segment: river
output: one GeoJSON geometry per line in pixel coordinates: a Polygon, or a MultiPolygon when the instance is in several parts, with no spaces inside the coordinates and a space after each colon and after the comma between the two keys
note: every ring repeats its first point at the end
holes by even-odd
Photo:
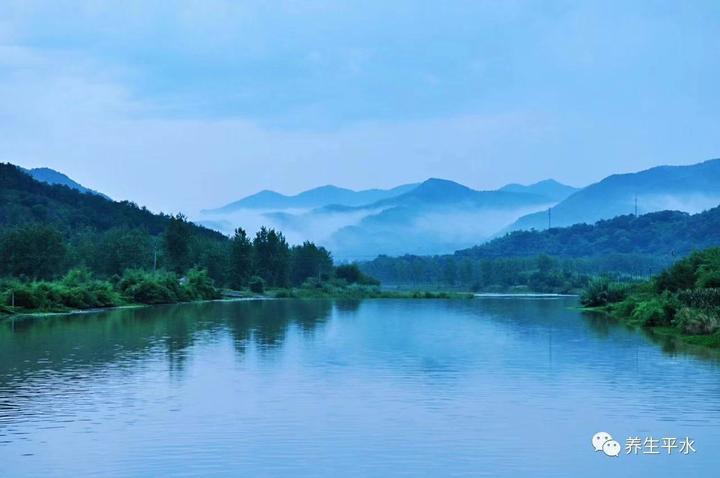
{"type": "Polygon", "coordinates": [[[573,297],[533,298],[484,297],[471,300],[372,300],[352,302],[284,300],[220,302],[128,309],[0,323],[0,477],[176,477],[189,476],[316,477],[475,476],[524,477],[716,476],[720,461],[720,363],[714,353],[683,349],[599,317],[577,312],[573,297]],[[673,448],[625,453],[629,438],[692,438],[694,451],[673,448]],[[623,447],[619,458],[593,451],[590,438],[598,431],[609,432],[623,447]]]}

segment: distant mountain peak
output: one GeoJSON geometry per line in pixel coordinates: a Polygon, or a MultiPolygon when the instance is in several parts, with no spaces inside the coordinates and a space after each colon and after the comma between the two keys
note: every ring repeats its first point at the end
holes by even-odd
{"type": "Polygon", "coordinates": [[[543,196],[554,202],[558,202],[563,200],[580,189],[561,183],[554,179],[550,178],[532,184],[526,185],[515,183],[508,184],[499,189],[500,191],[533,194],[543,196]]]}
{"type": "Polygon", "coordinates": [[[229,213],[245,209],[273,209],[277,210],[290,209],[310,209],[328,206],[360,206],[400,195],[415,188],[418,184],[408,184],[389,189],[369,189],[356,191],[330,184],[321,186],[310,189],[294,195],[286,195],[270,190],[264,190],[228,204],[220,208],[202,211],[206,213],[215,214],[229,213]]]}
{"type": "Polygon", "coordinates": [[[547,178],[549,179],[542,180],[531,185],[532,186],[552,185],[555,186],[568,186],[552,178],[547,178]]]}
{"type": "Polygon", "coordinates": [[[341,191],[358,192],[353,190],[346,188],[339,187],[331,184],[327,184],[325,185],[313,188],[304,192],[305,193],[299,193],[302,194],[315,191],[317,192],[326,191],[341,191]]]}
{"type": "Polygon", "coordinates": [[[418,186],[416,190],[423,188],[427,189],[432,188],[451,188],[467,190],[471,190],[472,189],[459,183],[451,180],[440,178],[436,178],[432,177],[427,179],[418,186]]]}
{"type": "Polygon", "coordinates": [[[22,171],[29,175],[34,179],[41,182],[52,185],[62,185],[78,191],[84,193],[96,195],[109,199],[111,199],[106,195],[86,187],[78,183],[63,173],[47,167],[43,167],[28,169],[20,167],[22,171]]]}
{"type": "Polygon", "coordinates": [[[402,196],[398,196],[398,199],[402,197],[410,197],[426,201],[433,201],[450,202],[464,199],[476,194],[479,192],[454,181],[440,178],[429,178],[412,190],[406,193],[402,196]]]}

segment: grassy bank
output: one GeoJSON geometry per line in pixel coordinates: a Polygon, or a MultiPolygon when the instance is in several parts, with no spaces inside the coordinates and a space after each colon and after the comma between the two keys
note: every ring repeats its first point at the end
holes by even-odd
{"type": "Polygon", "coordinates": [[[97,280],[88,271],[74,269],[58,281],[24,281],[17,279],[0,279],[0,315],[58,313],[124,306],[166,304],[227,298],[232,299],[253,298],[338,299],[469,299],[474,297],[472,293],[439,291],[385,290],[375,285],[351,284],[336,280],[328,282],[307,281],[300,287],[266,289],[251,284],[251,288],[236,290],[222,290],[216,289],[204,270],[192,270],[184,277],[179,277],[175,274],[166,272],[151,273],[131,270],[113,280],[97,280]]]}
{"type": "Polygon", "coordinates": [[[603,279],[593,280],[583,292],[581,300],[584,307],[591,310],[601,310],[630,325],[649,329],[653,334],[674,337],[688,344],[720,348],[720,247],[694,253],[680,261],[649,281],[632,284],[622,284],[603,279]]]}
{"type": "Polygon", "coordinates": [[[25,281],[18,279],[0,279],[0,312],[7,314],[16,314],[46,312],[62,312],[123,306],[138,304],[164,304],[221,298],[220,291],[215,288],[212,281],[205,270],[191,269],[184,278],[168,272],[148,272],[133,270],[126,271],[122,277],[115,277],[110,280],[99,280],[86,270],[78,269],[69,272],[61,279],[50,281],[25,281]]]}

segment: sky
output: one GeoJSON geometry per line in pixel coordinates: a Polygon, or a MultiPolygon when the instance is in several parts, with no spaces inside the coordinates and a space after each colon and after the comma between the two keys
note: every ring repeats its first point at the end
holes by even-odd
{"type": "Polygon", "coordinates": [[[492,189],[509,182],[529,183],[550,177],[580,187],[614,173],[635,171],[662,164],[690,164],[720,156],[720,1],[470,1],[370,0],[353,1],[167,0],[3,0],[0,4],[0,160],[28,167],[48,166],[116,199],[129,199],[157,211],[190,213],[218,206],[266,188],[290,194],[327,183],[352,188],[388,187],[439,176],[479,189],[492,189]]]}

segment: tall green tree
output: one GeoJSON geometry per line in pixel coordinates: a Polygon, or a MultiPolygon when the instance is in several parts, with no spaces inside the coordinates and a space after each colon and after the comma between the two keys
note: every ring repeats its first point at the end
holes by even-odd
{"type": "Polygon", "coordinates": [[[47,279],[55,277],[65,270],[66,247],[60,232],[53,226],[41,224],[31,224],[9,230],[0,236],[0,275],[18,276],[33,279],[47,279]]]}
{"type": "Polygon", "coordinates": [[[167,266],[172,270],[179,273],[184,273],[190,266],[190,243],[192,231],[190,225],[185,216],[180,213],[175,216],[171,217],[165,230],[164,235],[164,244],[166,255],[168,262],[167,266]]]}
{"type": "Polygon", "coordinates": [[[291,280],[294,285],[299,285],[308,278],[316,278],[319,280],[327,280],[333,272],[333,261],[330,252],[323,247],[318,247],[312,242],[306,241],[302,245],[293,247],[291,251],[291,280]]]}
{"type": "Polygon", "coordinates": [[[207,271],[208,276],[217,284],[226,284],[228,277],[228,263],[230,252],[229,241],[220,242],[212,239],[195,237],[195,242],[199,244],[199,254],[191,254],[193,264],[207,271]]]}
{"type": "Polygon", "coordinates": [[[245,230],[241,228],[236,228],[230,244],[229,271],[229,282],[231,287],[236,288],[244,287],[252,274],[253,260],[253,246],[245,230]]]}
{"type": "Polygon", "coordinates": [[[289,246],[283,234],[272,229],[262,227],[257,233],[253,241],[254,257],[253,263],[258,275],[262,277],[268,285],[278,287],[284,287],[288,285],[289,279],[289,265],[290,251],[289,246]]]}
{"type": "Polygon", "coordinates": [[[153,265],[153,248],[150,235],[143,231],[136,229],[116,228],[110,230],[103,235],[96,253],[95,270],[104,275],[121,275],[127,269],[151,269],[153,265]]]}

